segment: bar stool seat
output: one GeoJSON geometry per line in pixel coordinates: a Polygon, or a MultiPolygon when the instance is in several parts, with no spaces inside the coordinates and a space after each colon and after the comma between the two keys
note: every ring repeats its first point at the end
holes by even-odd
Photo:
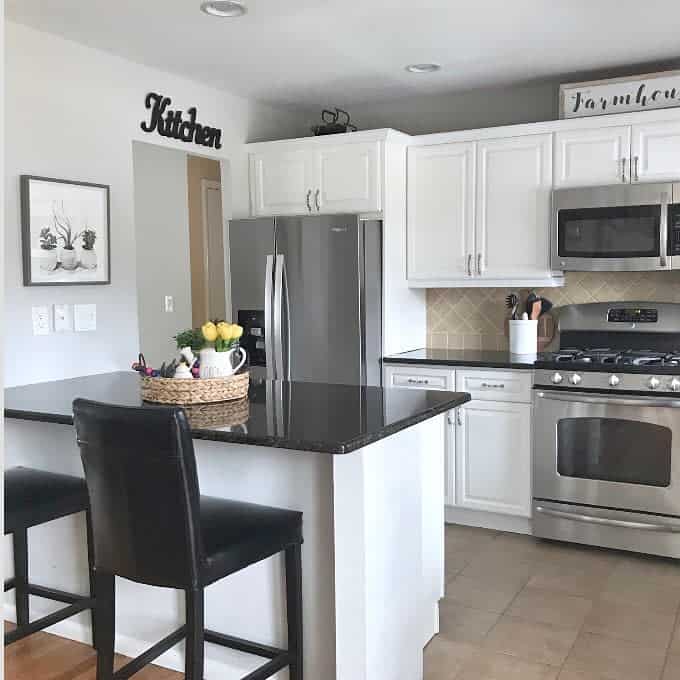
{"type": "Polygon", "coordinates": [[[15,630],[5,633],[5,644],[10,644],[35,632],[46,628],[85,609],[92,609],[94,604],[93,595],[94,586],[92,570],[91,535],[89,516],[89,500],[85,480],[77,477],[19,466],[7,469],[4,474],[5,514],[4,534],[12,534],[14,554],[14,577],[4,582],[4,591],[15,589],[17,626],[15,630]],[[80,512],[85,512],[88,532],[88,558],[90,565],[90,595],[84,596],[28,583],[28,528],[80,512]],[[29,615],[29,594],[68,604],[67,606],[32,622],[29,615]]]}
{"type": "Polygon", "coordinates": [[[228,575],[284,550],[288,546],[302,542],[302,513],[249,503],[205,496],[200,496],[200,515],[201,531],[204,548],[204,561],[202,569],[202,583],[206,586],[228,575]]]}

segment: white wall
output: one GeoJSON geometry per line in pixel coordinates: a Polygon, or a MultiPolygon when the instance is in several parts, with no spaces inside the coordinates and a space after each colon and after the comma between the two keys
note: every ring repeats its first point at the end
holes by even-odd
{"type": "Polygon", "coordinates": [[[4,328],[6,385],[15,385],[127,368],[136,357],[138,341],[133,184],[132,141],[137,140],[230,160],[230,177],[224,178],[225,207],[232,204],[234,216],[245,216],[248,208],[247,158],[243,150],[244,142],[307,135],[305,117],[268,107],[20,25],[6,22],[6,89],[5,208],[5,311],[4,328]],[[111,286],[23,287],[22,282],[19,199],[19,177],[22,173],[108,184],[111,188],[111,286]],[[139,123],[147,118],[144,99],[149,90],[167,94],[179,108],[198,107],[199,120],[223,128],[223,149],[216,151],[143,133],[139,123]],[[33,337],[30,308],[35,305],[97,303],[97,332],[33,337]]]}
{"type": "Polygon", "coordinates": [[[362,129],[390,127],[411,134],[423,134],[556,119],[558,115],[558,92],[559,82],[553,82],[474,90],[443,95],[411,96],[395,100],[351,106],[352,120],[362,129]]]}
{"type": "Polygon", "coordinates": [[[150,365],[157,367],[176,356],[176,346],[172,338],[178,331],[191,327],[192,323],[189,222],[188,208],[187,155],[183,152],[154,145],[135,142],[133,146],[135,223],[136,231],[137,293],[139,323],[139,347],[150,365]],[[166,312],[164,306],[165,295],[173,296],[174,312],[166,312]]]}

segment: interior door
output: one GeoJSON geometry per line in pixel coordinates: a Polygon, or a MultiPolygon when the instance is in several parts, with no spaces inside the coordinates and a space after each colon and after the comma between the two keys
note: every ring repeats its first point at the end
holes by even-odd
{"type": "Polygon", "coordinates": [[[408,153],[407,224],[408,254],[408,281],[445,281],[469,278],[472,274],[472,258],[474,250],[474,200],[475,144],[470,142],[409,148],[408,153]]]}
{"type": "Polygon", "coordinates": [[[680,176],[680,121],[665,121],[633,126],[632,146],[633,168],[632,175],[633,181],[648,182],[677,180],[680,176]]]}
{"type": "Polygon", "coordinates": [[[279,294],[283,302],[281,313],[283,327],[279,347],[287,373],[276,377],[293,380],[350,384],[359,384],[362,379],[362,327],[360,315],[359,221],[355,215],[340,215],[303,218],[277,218],[276,237],[277,273],[275,278],[281,288],[279,294]]]}
{"type": "Polygon", "coordinates": [[[631,126],[613,126],[595,129],[563,131],[555,134],[554,180],[555,188],[609,185],[620,183],[629,183],[631,178],[631,126]]]}
{"type": "Polygon", "coordinates": [[[528,278],[533,275],[544,276],[550,271],[549,234],[552,182],[552,135],[528,135],[520,137],[486,140],[477,143],[477,201],[475,270],[480,277],[507,279],[509,283],[515,278],[528,278]]]}

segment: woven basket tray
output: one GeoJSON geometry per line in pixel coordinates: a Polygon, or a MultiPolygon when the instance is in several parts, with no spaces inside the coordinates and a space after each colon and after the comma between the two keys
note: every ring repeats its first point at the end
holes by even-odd
{"type": "Polygon", "coordinates": [[[141,376],[141,392],[143,400],[156,403],[185,405],[190,404],[205,404],[235,400],[247,397],[249,385],[249,374],[247,371],[226,378],[192,379],[165,378],[141,376]]]}
{"type": "Polygon", "coordinates": [[[187,405],[184,409],[190,424],[191,428],[207,428],[232,427],[244,425],[249,420],[249,407],[250,401],[246,398],[229,401],[220,403],[187,405]]]}

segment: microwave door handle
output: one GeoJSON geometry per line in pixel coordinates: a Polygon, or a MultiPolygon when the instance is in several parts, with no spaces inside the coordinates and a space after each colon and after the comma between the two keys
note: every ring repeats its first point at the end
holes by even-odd
{"type": "Polygon", "coordinates": [[[662,191],[661,198],[660,233],[660,265],[663,269],[667,267],[668,235],[668,214],[669,198],[668,193],[662,191]]]}
{"type": "Polygon", "coordinates": [[[538,505],[534,508],[537,513],[562,519],[565,519],[587,523],[605,525],[631,529],[657,532],[680,533],[680,526],[661,523],[649,523],[623,520],[571,512],[556,510],[538,505]]]}

